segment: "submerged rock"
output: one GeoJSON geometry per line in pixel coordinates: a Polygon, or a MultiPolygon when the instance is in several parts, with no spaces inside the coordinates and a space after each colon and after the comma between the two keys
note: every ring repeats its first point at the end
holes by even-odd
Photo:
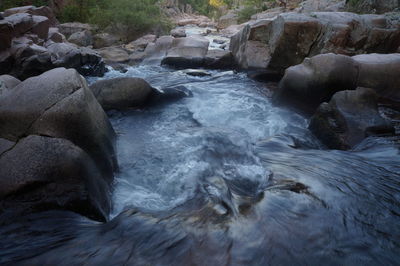
{"type": "Polygon", "coordinates": [[[146,103],[154,89],[144,80],[139,78],[125,77],[111,79],[98,81],[91,85],[90,88],[100,104],[105,110],[116,109],[120,109],[135,108],[143,106],[146,103]]]}
{"type": "Polygon", "coordinates": [[[333,149],[347,150],[359,143],[367,136],[379,134],[394,134],[394,129],[390,122],[381,117],[378,111],[377,101],[378,97],[375,91],[371,89],[359,88],[357,90],[351,91],[345,91],[337,92],[328,103],[322,103],[310,120],[309,128],[328,148],[333,149]]]}

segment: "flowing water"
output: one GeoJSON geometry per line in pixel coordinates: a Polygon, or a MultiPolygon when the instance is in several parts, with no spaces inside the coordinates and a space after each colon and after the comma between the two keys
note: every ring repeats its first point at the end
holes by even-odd
{"type": "Polygon", "coordinates": [[[398,265],[400,261],[400,158],[398,141],[387,138],[369,138],[351,151],[325,150],[307,129],[307,119],[291,111],[273,106],[267,96],[268,87],[247,78],[243,73],[210,71],[210,76],[194,77],[180,71],[157,67],[142,66],[129,69],[127,73],[109,72],[104,78],[123,76],[141,77],[160,90],[170,87],[185,86],[192,96],[168,103],[153,104],[145,109],[108,113],[118,136],[117,148],[120,171],[117,175],[113,197],[114,206],[111,221],[105,224],[95,223],[72,213],[55,212],[33,215],[29,222],[11,225],[0,230],[1,239],[0,262],[18,262],[23,265],[251,265],[398,265]]]}

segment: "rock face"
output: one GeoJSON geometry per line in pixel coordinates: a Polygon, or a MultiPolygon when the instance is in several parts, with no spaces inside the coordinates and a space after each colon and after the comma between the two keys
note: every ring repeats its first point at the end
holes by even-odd
{"type": "Polygon", "coordinates": [[[268,69],[282,72],[288,67],[301,63],[307,57],[330,52],[347,55],[353,55],[365,53],[394,53],[400,45],[400,36],[399,21],[388,15],[360,15],[344,12],[314,12],[309,14],[287,13],[281,14],[275,18],[262,20],[250,23],[232,38],[230,48],[239,66],[244,69],[259,68],[268,69]]]}
{"type": "Polygon", "coordinates": [[[118,78],[98,81],[91,85],[90,88],[100,104],[105,110],[116,109],[120,109],[135,108],[143,106],[147,101],[154,90],[145,80],[139,78],[124,77],[118,78]]]}
{"type": "Polygon", "coordinates": [[[0,95],[0,141],[3,151],[0,155],[0,178],[2,186],[1,198],[3,206],[10,207],[5,212],[14,213],[13,208],[21,209],[24,213],[49,208],[61,208],[76,211],[100,220],[106,220],[110,208],[108,196],[109,186],[113,178],[113,173],[117,168],[114,149],[115,134],[106,115],[88,87],[85,80],[73,69],[56,68],[39,76],[28,79],[11,89],[0,95]],[[44,136],[46,137],[34,137],[30,135],[44,136]],[[32,204],[28,203],[32,197],[32,204]],[[53,188],[54,193],[50,192],[53,188]]]}
{"type": "Polygon", "coordinates": [[[377,134],[394,133],[394,129],[391,124],[380,116],[377,107],[377,95],[373,89],[359,88],[357,90],[337,92],[328,103],[322,103],[311,119],[309,128],[328,148],[346,150],[351,148],[362,141],[365,137],[377,134]]]}
{"type": "Polygon", "coordinates": [[[400,101],[400,54],[368,54],[355,56],[351,57],[342,55],[328,54],[323,54],[310,58],[306,58],[302,64],[291,67],[287,69],[284,76],[279,85],[279,89],[274,95],[274,101],[277,103],[282,103],[306,106],[310,111],[314,110],[320,103],[329,101],[333,94],[342,90],[352,90],[358,87],[366,87],[374,89],[380,96],[400,101]]]}

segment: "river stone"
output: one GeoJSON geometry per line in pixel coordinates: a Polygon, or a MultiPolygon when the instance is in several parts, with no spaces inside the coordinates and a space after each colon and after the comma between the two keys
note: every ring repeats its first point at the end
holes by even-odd
{"type": "Polygon", "coordinates": [[[116,109],[120,109],[135,108],[143,106],[146,102],[154,89],[144,80],[139,78],[125,77],[111,79],[98,81],[91,85],[90,88],[100,104],[105,110],[116,109]]]}
{"type": "Polygon", "coordinates": [[[378,110],[377,101],[378,97],[374,90],[365,88],[358,88],[358,90],[337,92],[328,103],[322,103],[315,113],[311,118],[309,128],[328,148],[344,150],[350,149],[359,143],[367,136],[378,134],[394,134],[394,129],[390,122],[380,116],[378,110]]]}
{"type": "Polygon", "coordinates": [[[136,40],[131,42],[123,47],[127,50],[131,52],[144,52],[149,43],[153,43],[157,40],[157,36],[156,35],[148,34],[136,40]]]}
{"type": "MultiPolygon", "coordinates": [[[[9,218],[34,212],[52,209],[64,209],[74,211],[100,221],[106,221],[110,210],[110,192],[109,183],[105,181],[93,161],[88,154],[68,140],[56,138],[31,135],[20,140],[15,145],[9,146],[7,150],[0,153],[0,216],[9,218]]],[[[0,138],[0,152],[3,143],[0,138]]]]}
{"type": "Polygon", "coordinates": [[[24,136],[33,134],[67,139],[87,152],[94,160],[107,179],[112,180],[112,173],[117,167],[114,149],[115,133],[106,115],[88,87],[86,81],[73,69],[56,68],[36,77],[27,79],[12,89],[9,93],[3,94],[0,98],[0,137],[13,141],[17,141],[24,136]]]}
{"type": "Polygon", "coordinates": [[[68,37],[74,33],[79,32],[86,30],[91,31],[93,30],[93,27],[88,24],[81,23],[77,22],[67,22],[69,23],[65,23],[58,25],[59,31],[68,38],[68,37]]]}

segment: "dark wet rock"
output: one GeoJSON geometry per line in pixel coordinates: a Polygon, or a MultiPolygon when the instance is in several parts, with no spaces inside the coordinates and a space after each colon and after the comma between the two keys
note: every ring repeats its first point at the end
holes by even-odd
{"type": "Polygon", "coordinates": [[[114,143],[115,133],[106,115],[88,87],[85,80],[73,69],[56,68],[39,76],[28,79],[13,88],[9,93],[3,94],[0,98],[0,137],[13,141],[17,141],[27,135],[39,135],[67,139],[87,152],[93,159],[101,171],[108,180],[112,180],[112,173],[117,167],[114,150],[114,143]]]}
{"type": "Polygon", "coordinates": [[[261,20],[250,23],[246,26],[232,38],[230,48],[239,66],[244,69],[261,68],[284,72],[283,71],[288,67],[301,63],[305,58],[319,54],[332,52],[337,54],[352,55],[367,53],[394,53],[400,44],[400,38],[399,21],[389,15],[361,15],[345,12],[314,12],[309,14],[287,13],[281,14],[275,18],[261,20]]]}
{"type": "Polygon", "coordinates": [[[371,135],[388,134],[394,134],[394,129],[390,122],[381,117],[378,111],[378,107],[377,103],[378,97],[375,91],[371,89],[359,88],[357,90],[349,91],[343,91],[336,93],[328,103],[322,103],[313,116],[310,121],[309,129],[330,149],[335,149],[346,150],[351,148],[362,141],[366,137],[371,135]]]}
{"type": "MultiPolygon", "coordinates": [[[[68,140],[56,138],[31,135],[20,140],[0,154],[0,207],[0,216],[3,222],[7,219],[15,219],[16,216],[25,215],[30,213],[52,209],[61,209],[74,211],[80,213],[96,220],[106,221],[110,210],[110,190],[109,183],[102,175],[88,154],[68,140]]],[[[4,141],[0,140],[0,147],[3,147],[4,141]]]]}
{"type": "Polygon", "coordinates": [[[166,104],[170,103],[175,102],[183,98],[189,97],[193,97],[193,93],[188,89],[184,86],[177,86],[175,87],[170,87],[164,88],[163,87],[161,91],[155,90],[153,91],[149,103],[157,105],[158,104],[166,104]]]}
{"type": "Polygon", "coordinates": [[[76,32],[70,35],[68,39],[68,41],[75,44],[79,46],[89,46],[93,44],[93,39],[92,34],[87,30],[83,30],[85,31],[76,32]]]}
{"type": "Polygon", "coordinates": [[[293,105],[313,111],[320,103],[329,101],[333,94],[342,90],[352,90],[358,87],[366,87],[374,89],[380,96],[396,100],[400,100],[400,54],[394,54],[383,55],[379,54],[372,54],[360,55],[352,57],[342,55],[328,54],[323,54],[310,58],[306,58],[302,64],[291,67],[286,70],[285,74],[280,83],[278,91],[274,95],[274,99],[275,103],[293,105]]]}
{"type": "MultiPolygon", "coordinates": [[[[204,70],[200,70],[190,69],[189,70],[185,70],[184,73],[191,76],[202,77],[206,76],[210,76],[211,74],[208,72],[204,70]]],[[[0,78],[1,80],[1,76],[0,78]]]]}
{"type": "Polygon", "coordinates": [[[100,48],[112,46],[117,45],[120,43],[120,38],[117,37],[117,36],[107,33],[98,33],[100,34],[95,34],[93,37],[93,48],[99,49],[100,48]]]}
{"type": "Polygon", "coordinates": [[[176,38],[186,37],[186,33],[184,28],[177,28],[172,30],[171,29],[170,35],[176,38]]]}
{"type": "Polygon", "coordinates": [[[120,78],[117,78],[105,80],[101,80],[96,82],[90,86],[90,88],[98,101],[105,110],[116,109],[120,109],[135,108],[143,106],[147,101],[149,97],[154,89],[144,80],[139,78],[124,77],[120,78]]]}
{"type": "Polygon", "coordinates": [[[9,22],[4,20],[0,20],[0,52],[6,50],[11,47],[11,43],[13,36],[13,25],[9,22]]]}

